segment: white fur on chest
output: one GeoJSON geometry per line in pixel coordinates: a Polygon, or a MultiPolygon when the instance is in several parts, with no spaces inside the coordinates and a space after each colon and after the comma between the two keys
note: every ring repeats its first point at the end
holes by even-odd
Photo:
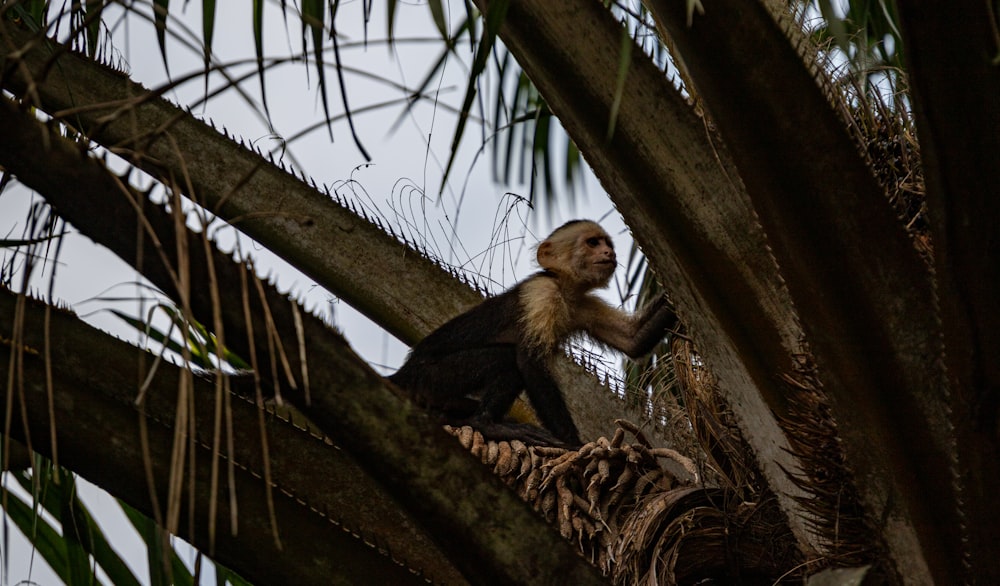
{"type": "Polygon", "coordinates": [[[520,294],[523,311],[521,318],[524,334],[529,345],[545,352],[553,352],[576,328],[571,317],[570,309],[561,291],[557,280],[546,277],[535,277],[523,283],[520,294]]]}

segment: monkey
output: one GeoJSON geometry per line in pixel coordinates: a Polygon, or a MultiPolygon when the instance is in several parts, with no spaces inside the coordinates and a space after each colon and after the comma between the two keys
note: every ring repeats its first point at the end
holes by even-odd
{"type": "Polygon", "coordinates": [[[677,325],[677,317],[663,295],[632,316],[611,306],[591,292],[607,286],[618,264],[612,240],[599,224],[588,220],[572,220],[558,228],[536,247],[536,260],[541,270],[499,295],[492,297],[442,325],[413,347],[404,365],[388,379],[409,393],[425,407],[442,415],[446,423],[473,426],[489,439],[501,440],[520,439],[528,443],[577,447],[583,443],[549,365],[569,338],[584,333],[602,345],[612,347],[635,359],[650,352],[663,336],[677,325]],[[523,390],[546,432],[530,425],[507,422],[503,419],[523,390]]]}

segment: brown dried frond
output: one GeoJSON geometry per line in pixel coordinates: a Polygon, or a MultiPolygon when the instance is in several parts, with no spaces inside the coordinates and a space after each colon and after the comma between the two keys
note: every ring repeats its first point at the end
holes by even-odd
{"type": "Polygon", "coordinates": [[[713,376],[704,366],[688,340],[676,339],[673,345],[674,366],[686,414],[697,442],[708,459],[705,476],[712,478],[716,483],[748,498],[759,489],[758,469],[752,451],[743,439],[733,420],[733,416],[718,390],[713,376]]]}
{"type": "MultiPolygon", "coordinates": [[[[626,376],[627,392],[641,396],[646,403],[646,409],[650,416],[650,421],[667,443],[683,453],[692,455],[699,454],[701,448],[697,438],[694,434],[684,403],[671,349],[672,344],[664,344],[656,350],[655,359],[648,359],[632,364],[638,372],[630,378],[626,376]]],[[[703,461],[703,457],[699,455],[696,459],[703,461]]]]}

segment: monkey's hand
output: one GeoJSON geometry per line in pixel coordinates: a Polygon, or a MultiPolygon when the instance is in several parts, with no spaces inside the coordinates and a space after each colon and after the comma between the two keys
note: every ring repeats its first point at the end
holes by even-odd
{"type": "Polygon", "coordinates": [[[663,338],[667,333],[676,330],[679,324],[677,316],[666,294],[656,298],[645,306],[634,320],[635,328],[629,345],[622,349],[629,356],[634,359],[649,353],[663,338]]]}

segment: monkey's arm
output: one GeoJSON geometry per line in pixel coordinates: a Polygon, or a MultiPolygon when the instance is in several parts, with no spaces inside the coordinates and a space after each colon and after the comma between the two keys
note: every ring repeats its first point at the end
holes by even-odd
{"type": "Polygon", "coordinates": [[[595,339],[624,353],[634,359],[649,353],[668,331],[677,327],[678,319],[665,296],[660,296],[642,309],[631,316],[619,310],[610,307],[597,298],[589,298],[582,308],[583,328],[595,339]]]}

